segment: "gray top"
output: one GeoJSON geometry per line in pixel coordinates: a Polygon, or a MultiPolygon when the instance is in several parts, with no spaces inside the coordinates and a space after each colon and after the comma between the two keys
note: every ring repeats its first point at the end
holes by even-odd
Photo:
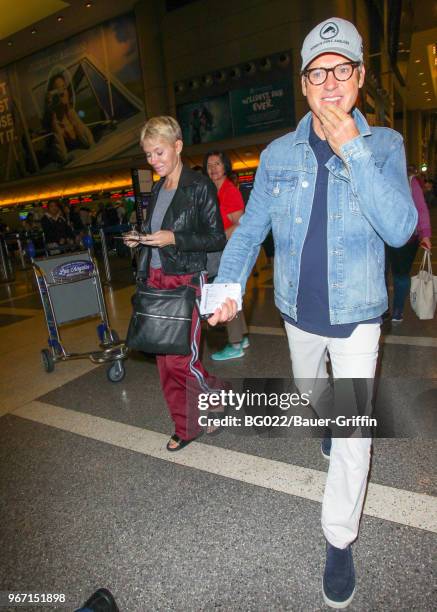
{"type": "MultiPolygon", "coordinates": [[[[162,227],[162,222],[174,196],[176,190],[165,190],[163,186],[159,191],[158,196],[151,220],[151,232],[153,233],[159,231],[162,227]]],[[[159,255],[159,247],[151,247],[151,258],[150,265],[152,269],[161,268],[161,263],[159,255]]]]}

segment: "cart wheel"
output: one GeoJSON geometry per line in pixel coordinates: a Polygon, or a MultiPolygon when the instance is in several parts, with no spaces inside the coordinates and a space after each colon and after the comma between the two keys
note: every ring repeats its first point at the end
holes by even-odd
{"type": "Polygon", "coordinates": [[[47,349],[42,349],[41,352],[41,358],[43,366],[46,372],[49,373],[53,372],[55,367],[53,358],[51,352],[47,349]]]}
{"type": "Polygon", "coordinates": [[[125,368],[121,360],[116,360],[107,370],[107,375],[108,379],[112,382],[119,382],[124,379],[125,375],[125,368]]]}

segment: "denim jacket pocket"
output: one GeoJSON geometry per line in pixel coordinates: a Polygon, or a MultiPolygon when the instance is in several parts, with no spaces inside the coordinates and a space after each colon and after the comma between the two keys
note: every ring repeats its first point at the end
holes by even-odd
{"type": "Polygon", "coordinates": [[[297,183],[297,177],[286,172],[270,176],[266,186],[266,190],[269,196],[276,198],[280,198],[284,196],[284,194],[294,191],[297,183]]]}
{"type": "Polygon", "coordinates": [[[276,217],[280,216],[289,215],[291,210],[291,200],[297,184],[297,177],[288,173],[279,173],[270,177],[266,185],[266,190],[270,200],[270,210],[272,217],[276,217]]]}

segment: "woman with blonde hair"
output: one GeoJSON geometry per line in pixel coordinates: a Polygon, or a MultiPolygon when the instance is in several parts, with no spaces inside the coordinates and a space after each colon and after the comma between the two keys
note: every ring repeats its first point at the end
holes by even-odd
{"type": "MultiPolygon", "coordinates": [[[[207,252],[223,250],[226,240],[214,187],[207,178],[183,165],[181,158],[183,145],[181,128],[175,119],[169,116],[158,116],[148,120],[142,129],[140,141],[148,162],[161,178],[153,187],[151,199],[141,233],[131,232],[125,235],[125,242],[129,247],[139,246],[140,251],[137,276],[143,279],[147,286],[159,289],[173,289],[183,285],[194,286],[198,296],[206,279],[206,268],[207,252]]],[[[191,336],[191,352],[187,355],[156,355],[162,389],[176,430],[167,445],[167,450],[174,452],[182,449],[201,433],[197,420],[190,419],[188,412],[187,389],[205,392],[215,387],[216,382],[204,369],[199,357],[201,328],[199,316],[196,307],[192,313],[191,336]]]]}

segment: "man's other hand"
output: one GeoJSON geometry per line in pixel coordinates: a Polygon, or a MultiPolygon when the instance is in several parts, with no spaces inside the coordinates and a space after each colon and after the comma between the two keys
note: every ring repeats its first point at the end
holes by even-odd
{"type": "Polygon", "coordinates": [[[208,319],[208,323],[213,327],[219,323],[225,323],[230,321],[234,319],[237,315],[237,302],[230,298],[226,298],[225,302],[221,306],[220,308],[216,309],[213,315],[208,319]]]}

